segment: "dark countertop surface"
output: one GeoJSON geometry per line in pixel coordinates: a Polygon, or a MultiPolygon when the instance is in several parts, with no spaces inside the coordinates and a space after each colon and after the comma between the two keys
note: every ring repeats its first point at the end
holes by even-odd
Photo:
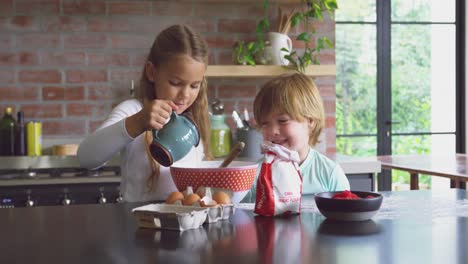
{"type": "Polygon", "coordinates": [[[303,198],[304,209],[300,215],[273,218],[256,216],[249,209],[238,209],[231,219],[213,224],[206,224],[201,228],[182,232],[165,230],[139,229],[131,210],[142,203],[34,207],[28,208],[0,209],[0,263],[152,263],[364,263],[468,263],[468,207],[467,192],[459,189],[448,189],[440,192],[417,191],[385,192],[381,210],[372,220],[365,222],[340,223],[327,221],[314,207],[312,195],[303,198]]]}

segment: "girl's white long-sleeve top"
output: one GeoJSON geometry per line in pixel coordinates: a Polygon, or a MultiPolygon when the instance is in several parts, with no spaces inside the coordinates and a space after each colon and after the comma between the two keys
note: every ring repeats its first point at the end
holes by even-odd
{"type": "MultiPolygon", "coordinates": [[[[135,99],[130,99],[121,103],[114,108],[107,119],[96,131],[88,136],[81,142],[77,153],[81,166],[90,169],[96,169],[102,166],[113,157],[116,153],[120,152],[121,160],[121,192],[125,201],[133,202],[138,201],[142,201],[165,200],[170,193],[177,190],[171,176],[169,167],[160,166],[160,174],[159,178],[154,180],[151,192],[147,185],[147,181],[151,173],[151,165],[147,155],[144,133],[134,138],[129,135],[125,127],[125,119],[130,116],[138,112],[142,109],[142,103],[135,99]]],[[[187,162],[195,164],[201,162],[204,156],[203,145],[200,140],[199,146],[195,147],[182,159],[177,162],[187,162]]]]}

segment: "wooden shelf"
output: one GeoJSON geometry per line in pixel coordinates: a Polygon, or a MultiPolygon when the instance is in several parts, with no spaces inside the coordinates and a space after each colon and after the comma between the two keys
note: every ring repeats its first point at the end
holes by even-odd
{"type": "MultiPolygon", "coordinates": [[[[200,3],[206,3],[227,4],[239,4],[237,3],[246,4],[259,4],[259,5],[263,4],[263,0],[198,0],[195,2],[200,3]]],[[[285,4],[297,4],[302,3],[302,0],[269,0],[270,4],[274,3],[285,4]]],[[[179,2],[191,2],[194,0],[179,0],[179,2]]]]}
{"type": "MultiPolygon", "coordinates": [[[[233,78],[251,78],[272,77],[277,76],[283,74],[295,72],[295,70],[287,67],[276,65],[258,65],[254,66],[234,65],[209,65],[205,77],[219,78],[223,77],[226,78],[230,77],[233,78]]],[[[305,74],[311,76],[336,76],[336,65],[312,65],[307,68],[305,74]]]]}

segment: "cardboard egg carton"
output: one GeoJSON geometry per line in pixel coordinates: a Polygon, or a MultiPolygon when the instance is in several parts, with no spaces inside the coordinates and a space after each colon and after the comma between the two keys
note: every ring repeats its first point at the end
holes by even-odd
{"type": "MultiPolygon", "coordinates": [[[[216,222],[220,220],[226,220],[230,218],[235,212],[235,208],[234,204],[230,203],[231,204],[218,204],[211,207],[204,207],[209,209],[208,216],[204,223],[212,223],[216,222]]],[[[211,200],[212,198],[210,195],[215,193],[217,191],[222,191],[228,194],[231,200],[233,195],[232,190],[226,189],[200,186],[195,193],[206,193],[202,200],[211,200]],[[206,188],[210,188],[211,194],[207,194],[206,188]]],[[[200,203],[195,203],[195,206],[201,206],[200,203]]]]}
{"type": "MultiPolygon", "coordinates": [[[[204,223],[215,223],[221,220],[228,220],[235,212],[235,208],[234,204],[218,204],[211,206],[212,196],[216,191],[224,191],[232,200],[232,191],[227,189],[209,187],[211,191],[207,191],[207,187],[202,187],[198,188],[196,193],[205,193],[201,200],[190,206],[182,205],[182,202],[179,200],[172,204],[161,203],[151,204],[135,208],[132,211],[136,217],[140,227],[146,228],[165,229],[183,231],[189,229],[199,228],[204,223]],[[203,207],[200,205],[202,200],[207,206],[203,207]]],[[[186,195],[194,192],[190,188],[186,195]]]]}
{"type": "MultiPolygon", "coordinates": [[[[214,223],[220,220],[224,220],[229,219],[231,215],[235,214],[235,207],[233,203],[227,204],[218,204],[211,206],[210,203],[212,199],[212,194],[218,191],[223,191],[228,195],[231,200],[233,195],[231,190],[227,189],[211,187],[200,186],[195,193],[199,194],[204,193],[205,194],[198,203],[196,202],[190,206],[186,207],[199,207],[208,209],[208,216],[204,223],[214,223]],[[202,200],[206,205],[204,206],[201,205],[202,200]],[[207,192],[207,188],[209,188],[211,192],[207,192]]],[[[186,196],[194,192],[191,187],[188,187],[184,192],[186,196]]],[[[173,204],[182,206],[182,201],[177,201],[173,204]]]]}
{"type": "Polygon", "coordinates": [[[132,211],[136,218],[140,227],[147,228],[165,229],[183,231],[189,229],[194,229],[198,228],[206,221],[208,214],[208,208],[198,207],[191,207],[178,205],[164,204],[151,204],[135,208],[132,211]]]}

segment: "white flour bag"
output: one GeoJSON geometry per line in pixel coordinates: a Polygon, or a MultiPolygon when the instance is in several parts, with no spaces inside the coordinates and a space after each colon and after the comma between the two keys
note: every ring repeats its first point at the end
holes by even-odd
{"type": "Polygon", "coordinates": [[[296,151],[292,151],[282,146],[268,142],[263,142],[262,147],[265,158],[262,164],[260,173],[257,180],[256,193],[256,200],[254,213],[261,215],[268,216],[287,214],[296,214],[300,213],[302,190],[302,177],[299,170],[299,156],[296,151]]]}

